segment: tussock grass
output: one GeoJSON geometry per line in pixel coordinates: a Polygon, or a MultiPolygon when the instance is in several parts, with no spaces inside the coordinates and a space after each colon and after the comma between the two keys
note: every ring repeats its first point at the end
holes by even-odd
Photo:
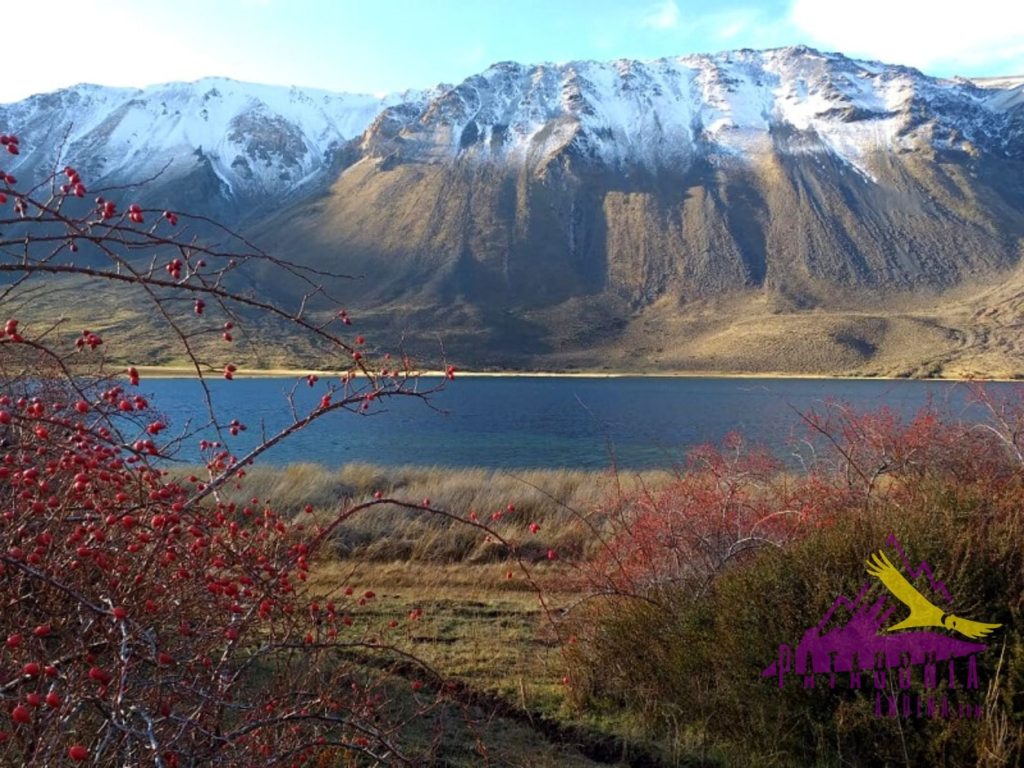
{"type": "MultiPolygon", "coordinates": [[[[300,463],[281,468],[259,467],[251,470],[239,488],[224,495],[238,503],[252,498],[269,499],[283,512],[301,516],[307,503],[315,509],[311,519],[325,526],[349,506],[371,499],[377,490],[388,498],[417,503],[429,498],[431,506],[464,518],[474,512],[504,537],[518,543],[522,557],[531,561],[544,559],[549,548],[572,557],[586,557],[598,543],[581,519],[600,525],[599,517],[610,496],[664,485],[674,477],[667,471],[651,471],[631,475],[566,469],[515,471],[429,467],[385,467],[357,462],[334,469],[311,463],[300,463]],[[530,533],[529,525],[535,522],[541,526],[536,534],[530,533]],[[490,520],[494,512],[500,512],[499,520],[490,520]]],[[[486,563],[507,559],[507,549],[491,541],[478,529],[440,515],[393,506],[377,506],[356,515],[339,526],[334,543],[339,557],[380,562],[407,561],[438,563],[486,563]]]]}

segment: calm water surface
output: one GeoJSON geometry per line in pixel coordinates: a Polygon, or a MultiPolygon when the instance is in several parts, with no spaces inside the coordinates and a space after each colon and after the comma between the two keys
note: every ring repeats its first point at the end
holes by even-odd
{"type": "MultiPolygon", "coordinates": [[[[930,400],[960,418],[981,419],[980,408],[971,405],[967,386],[953,382],[913,381],[677,378],[476,378],[461,377],[431,400],[441,413],[414,399],[394,398],[377,415],[331,414],[267,452],[262,461],[274,465],[306,460],[333,466],[360,460],[389,466],[402,464],[515,468],[567,467],[593,469],[608,467],[612,462],[629,469],[673,466],[681,461],[689,447],[718,440],[731,431],[741,432],[749,441],[763,444],[784,458],[792,455],[792,439],[806,434],[798,412],[821,407],[829,400],[842,401],[863,410],[888,406],[908,416],[930,400]]],[[[285,396],[296,380],[259,378],[209,382],[223,421],[237,418],[250,427],[231,446],[238,456],[257,442],[261,422],[271,433],[290,422],[285,396]]],[[[149,379],[140,387],[178,428],[190,419],[202,423],[205,412],[198,382],[184,379],[149,379]]],[[[312,390],[303,385],[296,390],[300,412],[311,410],[324,390],[321,385],[312,390]]],[[[994,393],[1008,394],[1020,385],[992,384],[994,393]]],[[[199,454],[186,452],[184,458],[195,460],[199,454]]]]}

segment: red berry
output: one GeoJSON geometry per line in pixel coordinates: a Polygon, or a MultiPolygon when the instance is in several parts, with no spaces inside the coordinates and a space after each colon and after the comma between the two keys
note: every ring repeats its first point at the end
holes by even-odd
{"type": "Polygon", "coordinates": [[[87,748],[79,744],[75,744],[70,747],[68,751],[69,758],[74,761],[79,762],[87,760],[89,755],[87,748]]]}
{"type": "Polygon", "coordinates": [[[48,707],[55,709],[60,707],[61,701],[59,695],[55,692],[51,691],[46,695],[45,700],[48,707]]]}
{"type": "Polygon", "coordinates": [[[18,704],[12,711],[11,716],[14,722],[21,724],[29,724],[31,721],[31,715],[29,709],[23,705],[18,704]]]}
{"type": "Polygon", "coordinates": [[[34,662],[29,662],[23,666],[22,673],[27,676],[31,677],[35,677],[39,675],[41,670],[39,664],[34,662]]]}

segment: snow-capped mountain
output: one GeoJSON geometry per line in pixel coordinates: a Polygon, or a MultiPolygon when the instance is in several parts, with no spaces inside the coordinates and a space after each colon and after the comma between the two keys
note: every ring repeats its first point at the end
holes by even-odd
{"type": "MultiPolygon", "coordinates": [[[[964,328],[944,314],[893,320],[894,307],[960,306],[965,318],[993,307],[934,298],[983,286],[1019,284],[1012,275],[1024,255],[1024,79],[940,80],[907,68],[798,47],[763,51],[739,51],[647,61],[576,62],[530,66],[505,62],[429,96],[386,108],[347,150],[343,169],[328,194],[268,222],[258,235],[315,262],[365,276],[345,300],[389,307],[383,320],[398,329],[427,328],[446,331],[446,346],[482,363],[538,360],[630,367],[634,356],[676,368],[903,372],[948,366],[948,345],[996,335],[964,328]],[[801,314],[842,309],[841,320],[801,314]]],[[[1020,299],[1007,287],[1007,324],[1020,299]]],[[[1003,351],[1024,348],[1016,337],[999,342],[1003,351]]]]}
{"type": "Polygon", "coordinates": [[[1018,262],[1024,226],[1020,169],[1024,160],[1024,79],[938,80],[911,68],[850,59],[801,46],[763,51],[744,50],[650,61],[577,62],[531,66],[501,62],[451,88],[384,109],[347,154],[345,167],[311,225],[311,244],[347,255],[383,283],[410,281],[401,264],[419,271],[413,283],[464,295],[528,303],[557,303],[582,294],[609,291],[637,307],[667,295],[704,296],[754,287],[788,291],[811,302],[822,284],[904,290],[923,285],[939,288],[1018,262]]]}
{"type": "Polygon", "coordinates": [[[870,154],[931,147],[969,151],[974,144],[1016,160],[1024,156],[1021,107],[1024,102],[1024,78],[992,78],[982,81],[932,79],[911,68],[855,60],[801,46],[763,51],[746,50],[645,61],[580,62],[531,66],[502,62],[427,101],[388,108],[364,138],[363,148],[383,157],[397,150],[401,156],[437,161],[466,156],[540,168],[562,154],[610,167],[677,168],[713,154],[748,159],[781,145],[790,152],[825,151],[860,173],[872,176],[870,154]]]}
{"type": "Polygon", "coordinates": [[[359,135],[385,106],[423,95],[413,92],[382,97],[245,83],[223,78],[207,78],[194,82],[157,85],[141,89],[115,88],[84,84],[0,106],[0,125],[19,135],[28,150],[12,169],[20,174],[44,174],[53,167],[59,149],[63,147],[61,162],[75,165],[92,186],[138,182],[160,174],[152,193],[170,185],[180,192],[193,191],[177,205],[209,205],[211,194],[221,213],[287,198],[326,178],[335,161],[335,155],[348,139],[359,135]],[[194,190],[204,191],[196,201],[194,190]]]}
{"type": "MultiPolygon", "coordinates": [[[[0,107],[0,128],[23,138],[18,176],[45,173],[69,124],[66,157],[93,183],[127,183],[167,168],[138,194],[241,224],[266,248],[324,269],[366,278],[328,286],[352,308],[364,307],[364,322],[400,332],[414,345],[417,329],[446,334],[446,350],[475,364],[566,364],[631,366],[633,354],[665,367],[711,369],[906,372],[942,370],[956,359],[948,345],[1007,355],[998,370],[1021,371],[1012,360],[1024,350],[1019,314],[1024,292],[1024,77],[935,79],[909,67],[857,60],[800,46],[637,61],[497,64],[459,84],[380,99],[211,80],[133,90],[81,86],[0,107]]],[[[288,292],[287,280],[266,276],[268,290],[288,292]]]]}

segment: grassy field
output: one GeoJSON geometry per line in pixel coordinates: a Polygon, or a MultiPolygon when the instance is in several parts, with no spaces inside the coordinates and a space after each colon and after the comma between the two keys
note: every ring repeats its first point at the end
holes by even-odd
{"type": "Polygon", "coordinates": [[[417,725],[424,737],[444,724],[444,735],[435,746],[437,764],[455,766],[495,765],[520,767],[661,765],[663,761],[656,747],[646,742],[627,722],[597,717],[571,707],[563,680],[566,670],[558,635],[561,612],[580,598],[578,593],[564,586],[571,581],[572,567],[559,563],[543,563],[529,569],[529,575],[508,564],[361,562],[345,558],[321,563],[311,578],[312,593],[326,597],[337,593],[341,585],[353,585],[357,593],[371,587],[377,599],[360,613],[360,620],[380,626],[394,619],[400,627],[387,635],[389,644],[418,660],[403,672],[407,678],[431,681],[435,676],[458,685],[453,704],[417,725]],[[414,623],[406,620],[413,610],[422,613],[414,623]]]}
{"type": "MultiPolygon", "coordinates": [[[[581,598],[574,585],[576,565],[596,544],[586,532],[597,523],[607,494],[665,483],[672,475],[653,471],[630,476],[563,470],[516,473],[436,468],[386,468],[356,463],[334,470],[311,464],[297,464],[282,468],[256,468],[234,494],[237,501],[266,497],[301,520],[310,521],[304,505],[313,504],[313,520],[325,525],[338,511],[382,492],[385,496],[416,501],[429,498],[433,506],[465,516],[473,509],[495,529],[521,546],[518,560],[477,529],[444,517],[385,506],[373,508],[345,522],[336,533],[333,549],[315,566],[309,583],[314,594],[328,600],[350,586],[358,594],[372,588],[377,598],[359,610],[359,620],[367,626],[383,626],[394,619],[400,627],[386,635],[388,643],[424,664],[422,679],[441,678],[459,683],[462,711],[441,713],[446,735],[438,748],[439,765],[551,766],[657,765],[655,754],[625,722],[599,719],[571,707],[563,681],[566,669],[557,637],[563,610],[581,598]],[[550,562],[545,554],[552,547],[567,557],[550,562]],[[542,526],[535,535],[528,532],[530,521],[542,526]],[[414,623],[407,620],[412,611],[422,612],[414,623]],[[498,509],[503,513],[499,521],[488,519],[498,509]]],[[[423,723],[424,739],[439,723],[423,723]]],[[[417,677],[415,666],[404,674],[417,677]]]]}
{"type": "MultiPolygon", "coordinates": [[[[674,477],[670,472],[656,471],[631,474],[569,470],[541,470],[514,472],[492,470],[407,467],[384,468],[366,464],[350,464],[334,470],[313,464],[296,464],[283,468],[257,467],[248,474],[242,487],[231,498],[240,502],[252,497],[272,499],[281,511],[299,514],[307,504],[314,506],[312,520],[324,524],[332,520],[338,511],[371,498],[377,490],[387,497],[416,502],[429,499],[432,506],[464,517],[474,512],[504,538],[517,540],[526,559],[544,559],[549,548],[581,558],[598,542],[589,534],[589,523],[599,517],[601,504],[618,493],[626,493],[640,487],[657,487],[674,477]],[[541,526],[537,534],[528,533],[531,522],[541,526]],[[499,511],[500,520],[491,519],[499,511]]],[[[376,562],[484,563],[505,560],[504,548],[486,540],[477,529],[438,515],[392,507],[379,507],[353,517],[340,526],[333,542],[338,555],[376,562]]]]}
{"type": "MultiPolygon", "coordinates": [[[[897,444],[913,448],[887,476],[863,487],[843,472],[809,478],[769,472],[759,481],[758,461],[709,457],[714,470],[678,478],[667,472],[624,474],[555,470],[524,473],[353,465],[333,470],[311,464],[253,471],[236,493],[239,501],[265,497],[304,522],[326,524],[344,510],[382,494],[383,500],[335,528],[332,548],[322,553],[309,577],[313,593],[322,601],[376,593],[352,613],[355,630],[387,648],[349,650],[374,665],[387,663],[399,712],[444,685],[448,695],[436,709],[413,720],[411,747],[430,741],[434,765],[478,766],[908,765],[1011,766],[1024,749],[1024,718],[1019,705],[1024,658],[1018,623],[1022,590],[1020,472],[1002,443],[924,421],[908,433],[893,433],[897,444]],[[760,672],[781,638],[799,638],[839,594],[854,595],[864,582],[864,555],[884,546],[891,534],[951,580],[954,605],[1006,627],[1000,652],[981,656],[979,663],[987,687],[985,720],[963,725],[922,719],[895,724],[873,718],[868,697],[793,687],[782,692],[761,683],[760,672]],[[764,547],[711,567],[714,580],[701,570],[698,547],[729,531],[715,525],[749,509],[771,521],[800,505],[808,519],[777,547],[764,547]],[[431,507],[466,519],[473,511],[513,548],[488,539],[487,532],[450,516],[392,505],[388,498],[418,503],[429,497],[431,507]],[[626,549],[604,545],[612,534],[626,534],[626,549]],[[623,581],[602,580],[605,566],[623,581]],[[836,762],[840,750],[854,759],[836,762]]],[[[901,450],[891,446],[876,458],[888,467],[901,450]]]]}

